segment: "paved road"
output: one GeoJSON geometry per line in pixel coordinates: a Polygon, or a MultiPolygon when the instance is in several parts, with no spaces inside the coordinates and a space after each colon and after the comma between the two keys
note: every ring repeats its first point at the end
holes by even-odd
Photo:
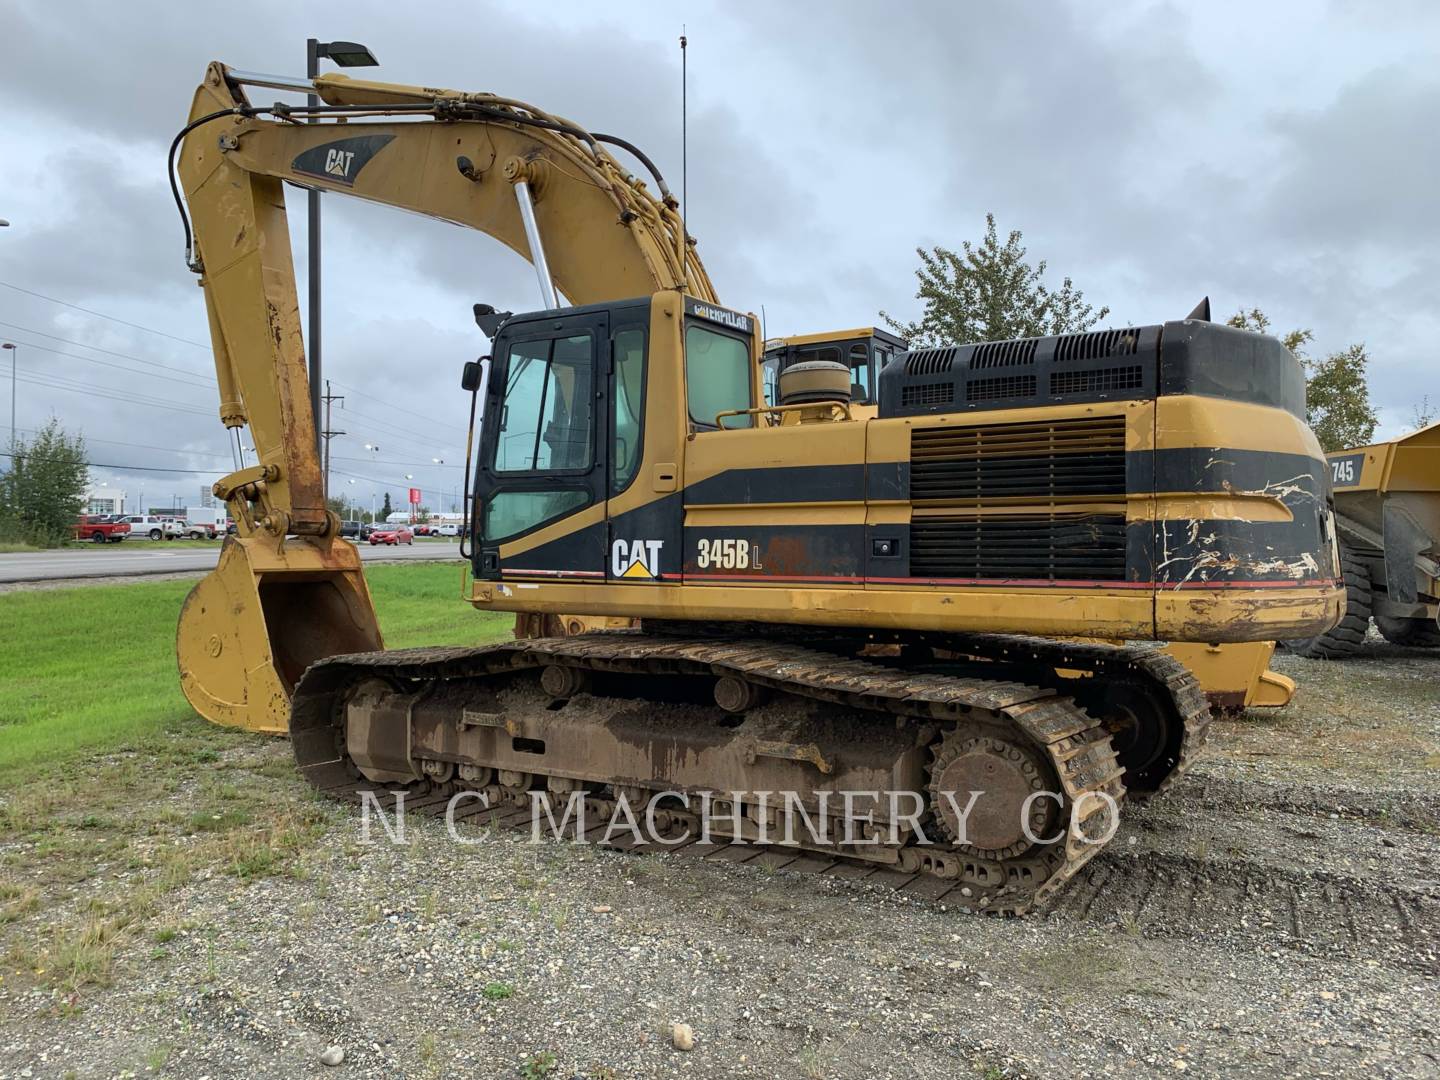
{"type": "MultiPolygon", "coordinates": [[[[170,549],[164,542],[127,541],[120,544],[0,555],[0,583],[94,577],[132,576],[209,570],[215,566],[221,544],[206,548],[170,549]]],[[[405,545],[394,547],[358,545],[363,561],[441,561],[458,558],[458,544],[417,542],[412,546],[405,545]]]]}

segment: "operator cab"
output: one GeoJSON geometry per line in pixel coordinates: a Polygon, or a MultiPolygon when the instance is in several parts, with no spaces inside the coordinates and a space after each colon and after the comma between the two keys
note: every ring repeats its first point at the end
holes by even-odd
{"type": "Polygon", "coordinates": [[[843,364],[851,370],[851,402],[855,405],[876,405],[879,374],[890,361],[907,350],[908,342],[875,326],[855,329],[771,339],[766,341],[762,366],[765,403],[773,406],[778,400],[778,380],[780,372],[798,363],[821,361],[843,364]]]}
{"type": "Polygon", "coordinates": [[[639,575],[630,556],[638,540],[654,546],[646,567],[650,580],[662,578],[658,552],[678,561],[681,544],[682,509],[680,468],[688,442],[761,427],[764,406],[756,401],[756,319],[693,297],[663,293],[629,300],[516,314],[476,306],[477,323],[492,339],[490,362],[467,364],[463,387],[479,393],[481,420],[472,499],[475,576],[482,579],[605,580],[639,575]],[[626,543],[626,562],[616,553],[626,543]]]}

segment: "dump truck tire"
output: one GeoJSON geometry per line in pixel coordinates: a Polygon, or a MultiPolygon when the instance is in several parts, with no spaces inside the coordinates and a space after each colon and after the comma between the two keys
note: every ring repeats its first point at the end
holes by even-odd
{"type": "Polygon", "coordinates": [[[1357,653],[1363,645],[1368,629],[1372,606],[1371,585],[1366,568],[1353,557],[1342,543],[1340,551],[1341,569],[1346,588],[1346,609],[1341,621],[1330,630],[1319,636],[1283,641],[1286,648],[1300,656],[1319,659],[1337,659],[1351,656],[1357,653]]]}
{"type": "Polygon", "coordinates": [[[1421,618],[1397,618],[1377,616],[1375,620],[1378,630],[1387,642],[1400,646],[1430,648],[1440,647],[1440,628],[1433,619],[1421,618]]]}

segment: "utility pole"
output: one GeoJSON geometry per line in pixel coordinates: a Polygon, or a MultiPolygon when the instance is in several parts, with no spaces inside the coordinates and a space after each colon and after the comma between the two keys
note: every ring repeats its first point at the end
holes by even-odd
{"type": "Polygon", "coordinates": [[[325,420],[324,429],[321,433],[324,451],[324,497],[328,499],[330,472],[330,441],[334,436],[346,434],[344,430],[332,430],[331,425],[331,408],[332,402],[338,401],[343,403],[345,399],[344,395],[332,395],[330,385],[330,380],[325,379],[325,393],[323,399],[325,406],[325,420]]]}

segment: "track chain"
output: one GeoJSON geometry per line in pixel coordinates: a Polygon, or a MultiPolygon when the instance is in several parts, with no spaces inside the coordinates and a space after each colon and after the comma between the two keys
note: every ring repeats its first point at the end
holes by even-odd
{"type": "Polygon", "coordinates": [[[1059,668],[1086,671],[1098,676],[1138,676],[1157,686],[1167,697],[1184,731],[1178,760],[1156,788],[1150,791],[1128,790],[1130,799],[1149,799],[1167,790],[1191,768],[1207,742],[1212,713],[1200,683],[1184,664],[1154,646],[1127,645],[1123,646],[1059,641],[1051,639],[1016,635],[971,634],[944,637],[943,647],[984,657],[991,661],[1007,661],[1049,669],[1059,668]]]}
{"type": "MultiPolygon", "coordinates": [[[[362,786],[344,752],[344,700],[349,689],[363,679],[380,676],[399,681],[470,679],[558,664],[607,672],[645,674],[734,675],[770,689],[869,711],[939,722],[941,731],[952,729],[977,710],[1011,727],[1047,756],[1067,795],[1066,812],[1085,796],[1105,795],[1118,807],[1125,795],[1121,769],[1102,725],[1054,689],[1021,682],[904,671],[864,659],[851,659],[785,642],[681,638],[618,630],[565,638],[521,640],[477,648],[436,648],[336,656],[313,664],[296,688],[292,704],[292,743],[303,772],[319,790],[356,798],[362,786]]],[[[874,861],[808,848],[748,846],[753,852],[791,860],[802,859],[838,876],[896,875],[900,888],[976,910],[1020,914],[1046,904],[1103,846],[1088,839],[1104,833],[1110,822],[1109,802],[1097,797],[1084,799],[1085,811],[1074,815],[1064,841],[1002,862],[986,862],[946,845],[900,848],[900,872],[879,868],[874,861]]],[[[981,636],[966,640],[975,649],[1003,659],[1051,659],[1055,643],[1037,639],[981,636]]],[[[1106,647],[1060,645],[1067,666],[1103,669],[1120,662],[1106,647]]],[[[1161,663],[1170,659],[1154,653],[1126,657],[1124,664],[1176,681],[1161,663]]],[[[461,787],[417,781],[406,788],[412,797],[438,798],[461,787]]],[[[1200,726],[1189,754],[1204,736],[1200,726]]]]}

